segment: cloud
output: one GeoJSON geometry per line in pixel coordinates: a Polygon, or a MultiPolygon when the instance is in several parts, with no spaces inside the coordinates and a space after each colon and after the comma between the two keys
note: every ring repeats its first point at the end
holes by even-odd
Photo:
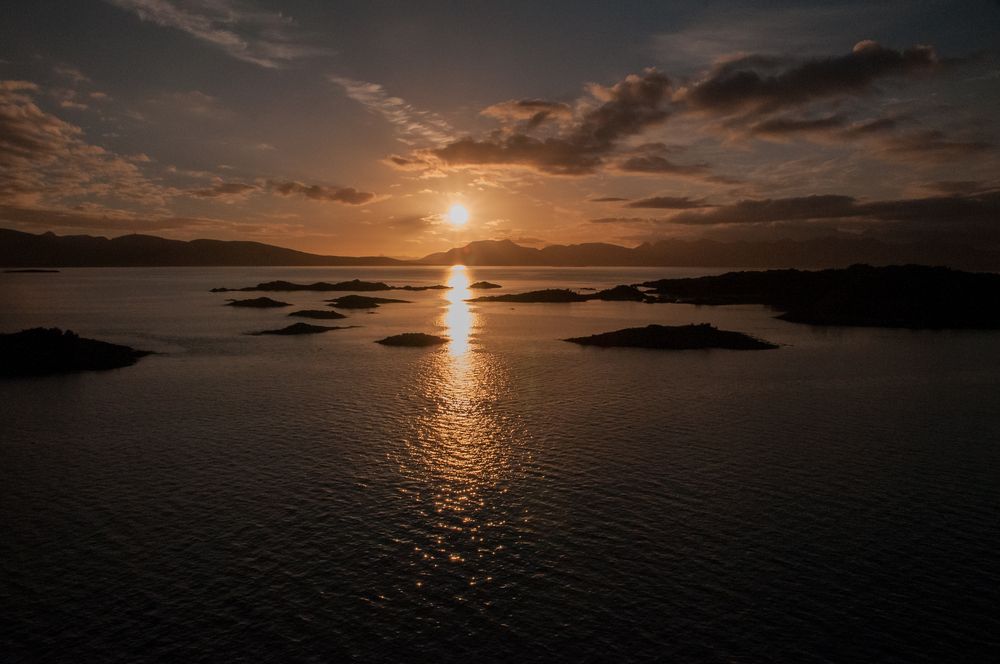
{"type": "Polygon", "coordinates": [[[245,196],[250,193],[259,189],[256,185],[236,182],[218,182],[214,186],[189,191],[190,195],[201,198],[236,198],[245,196]]]}
{"type": "Polygon", "coordinates": [[[894,136],[884,137],[879,140],[878,146],[884,156],[897,157],[907,161],[915,161],[937,163],[966,159],[992,150],[994,145],[985,141],[971,141],[955,140],[945,135],[943,131],[931,129],[894,136]]]}
{"type": "Polygon", "coordinates": [[[223,120],[231,118],[233,114],[221,104],[218,98],[197,90],[165,92],[146,100],[146,106],[162,113],[167,113],[171,115],[185,115],[200,119],[217,120],[223,120]]]}
{"type": "Polygon", "coordinates": [[[282,14],[248,10],[229,0],[105,0],[113,5],[131,12],[143,20],[165,27],[178,29],[199,40],[221,49],[234,58],[266,68],[278,68],[296,60],[330,54],[328,49],[304,44],[295,32],[295,22],[282,14]]]}
{"type": "Polygon", "coordinates": [[[627,201],[630,199],[619,197],[612,197],[603,197],[588,199],[590,203],[591,202],[622,202],[627,201]]]}
{"type": "Polygon", "coordinates": [[[549,119],[556,119],[562,121],[568,121],[573,115],[572,109],[568,104],[538,99],[523,99],[521,100],[510,100],[489,106],[481,111],[482,115],[493,117],[502,120],[525,121],[527,130],[533,130],[549,119]]]}
{"type": "Polygon", "coordinates": [[[623,207],[630,208],[678,209],[690,209],[711,207],[702,200],[693,200],[688,197],[679,197],[657,196],[638,200],[627,204],[623,207]]]}
{"type": "Polygon", "coordinates": [[[145,204],[162,204],[173,191],[147,179],[137,164],[102,147],[88,143],[81,128],[39,108],[32,96],[40,90],[36,84],[20,81],[1,81],[0,86],[0,202],[8,203],[64,199],[83,196],[126,199],[145,204]]]}
{"type": "Polygon", "coordinates": [[[350,205],[362,205],[372,202],[377,198],[375,193],[360,191],[352,187],[330,187],[319,185],[308,185],[294,181],[269,181],[268,186],[271,192],[284,196],[300,195],[311,200],[325,202],[338,202],[350,205]]]}
{"type": "Polygon", "coordinates": [[[995,190],[971,195],[934,196],[922,198],[861,202],[853,197],[844,195],[818,195],[777,199],[747,200],[701,212],[692,211],[682,212],[670,218],[671,223],[690,225],[752,224],[764,224],[776,222],[833,219],[848,219],[889,222],[918,222],[938,224],[947,224],[955,222],[982,222],[993,223],[1000,218],[1000,191],[995,190]]]}
{"type": "Polygon", "coordinates": [[[783,109],[800,106],[819,99],[856,95],[867,92],[879,78],[911,76],[938,70],[943,64],[931,46],[917,46],[902,50],[886,48],[873,41],[867,40],[857,43],[850,54],[832,57],[808,59],[789,66],[783,60],[757,55],[746,56],[719,63],[705,77],[678,91],[677,99],[693,111],[722,115],[738,113],[767,114],[783,109]]]}
{"type": "MultiPolygon", "coordinates": [[[[526,168],[553,175],[583,175],[596,172],[623,139],[639,134],[649,128],[663,123],[670,114],[669,104],[672,89],[670,79],[654,69],[648,69],[641,75],[632,74],[610,87],[595,85],[589,86],[591,107],[583,111],[556,136],[543,138],[534,137],[525,132],[495,132],[483,139],[463,138],[436,149],[423,152],[421,158],[438,162],[443,168],[486,167],[505,167],[526,168]]],[[[512,108],[519,102],[504,102],[504,108],[512,108]]],[[[539,100],[526,100],[527,104],[540,104],[539,100]]]]}
{"type": "Polygon", "coordinates": [[[449,142],[454,135],[454,130],[447,122],[434,113],[417,109],[402,99],[391,95],[380,84],[355,80],[341,76],[331,75],[329,80],[342,88],[347,96],[383,118],[395,127],[402,142],[413,145],[422,144],[440,145],[449,142]]]}

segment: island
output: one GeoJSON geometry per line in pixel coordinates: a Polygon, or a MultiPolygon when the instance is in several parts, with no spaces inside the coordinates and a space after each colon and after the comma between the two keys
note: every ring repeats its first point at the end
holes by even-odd
{"type": "Polygon", "coordinates": [[[0,334],[0,377],[21,377],[115,369],[132,365],[151,352],[102,341],[84,338],[69,330],[64,331],[58,328],[33,328],[14,333],[0,334]]]}
{"type": "Polygon", "coordinates": [[[585,345],[603,347],[627,347],[664,350],[718,349],[741,350],[763,350],[779,348],[777,345],[734,331],[720,330],[709,324],[705,323],[678,326],[650,325],[643,327],[628,328],[589,336],[564,339],[564,341],[585,345]]]}
{"type": "Polygon", "coordinates": [[[292,306],[290,303],[279,301],[266,297],[259,297],[250,299],[236,300],[232,299],[227,301],[226,306],[256,308],[272,308],[292,306]]]}
{"type": "Polygon", "coordinates": [[[579,294],[569,289],[546,289],[521,293],[492,296],[485,296],[469,299],[468,302],[506,302],[529,303],[554,303],[583,302],[589,300],[591,296],[579,294]]]}
{"type": "Polygon", "coordinates": [[[615,287],[588,294],[583,294],[567,289],[550,289],[493,296],[482,296],[468,300],[472,302],[508,302],[531,303],[561,303],[584,302],[591,300],[648,302],[657,299],[641,291],[636,286],[620,285],[615,287]]]}
{"type": "Polygon", "coordinates": [[[444,344],[449,342],[449,338],[422,333],[404,333],[391,336],[375,341],[380,344],[391,346],[416,347],[424,347],[444,344]]]}
{"type": "Polygon", "coordinates": [[[298,317],[316,319],[342,319],[347,317],[343,314],[332,310],[300,310],[287,314],[291,317],[298,317]]]}
{"type": "Polygon", "coordinates": [[[333,283],[325,282],[317,282],[309,284],[302,284],[280,280],[260,283],[255,286],[239,288],[214,288],[209,292],[252,292],[259,291],[274,292],[315,291],[323,292],[334,291],[349,291],[360,292],[398,290],[416,291],[446,289],[451,288],[445,285],[415,286],[411,285],[395,286],[389,285],[383,282],[372,282],[355,279],[353,280],[333,283]]]}
{"type": "Polygon", "coordinates": [[[367,296],[352,295],[348,295],[326,301],[332,307],[354,309],[365,309],[378,308],[381,304],[396,303],[409,303],[409,301],[405,300],[367,296]]]}
{"type": "Polygon", "coordinates": [[[341,326],[343,327],[313,325],[306,323],[299,322],[280,329],[252,332],[246,333],[251,336],[272,335],[299,335],[318,334],[341,329],[348,329],[355,326],[341,326]]]}
{"type": "Polygon", "coordinates": [[[739,304],[763,304],[781,312],[780,320],[817,325],[910,328],[961,328],[1000,329],[1000,274],[972,273],[947,268],[912,265],[877,267],[866,265],[854,265],[848,268],[816,271],[782,270],[731,272],[716,276],[650,281],[639,285],[655,290],[658,301],[706,305],[739,304]]]}
{"type": "Polygon", "coordinates": [[[498,284],[487,281],[479,281],[469,285],[468,289],[492,289],[501,288],[502,286],[498,284]]]}

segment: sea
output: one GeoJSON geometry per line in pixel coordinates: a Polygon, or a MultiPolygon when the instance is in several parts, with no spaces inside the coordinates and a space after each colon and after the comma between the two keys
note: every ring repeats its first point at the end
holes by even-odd
{"type": "Polygon", "coordinates": [[[0,659],[4,662],[1000,662],[1000,331],[817,327],[780,321],[768,307],[592,302],[565,304],[469,303],[471,297],[549,288],[601,288],[653,279],[721,273],[724,269],[628,268],[454,268],[159,268],[65,269],[56,274],[0,274],[0,333],[44,325],[156,352],[133,366],[111,371],[0,381],[0,659]],[[267,295],[302,308],[323,308],[336,293],[210,293],[212,287],[243,287],[270,280],[339,281],[355,278],[413,285],[449,284],[452,289],[372,294],[409,300],[315,324],[352,326],[313,336],[250,336],[297,321],[286,310],[225,307],[227,298],[267,295]],[[673,325],[705,322],[781,345],[770,351],[600,349],[568,343],[563,339],[654,323],[673,325]],[[387,347],[374,341],[403,331],[446,335],[450,342],[433,348],[387,347]],[[469,291],[479,279],[503,285],[495,291],[469,291]]]}

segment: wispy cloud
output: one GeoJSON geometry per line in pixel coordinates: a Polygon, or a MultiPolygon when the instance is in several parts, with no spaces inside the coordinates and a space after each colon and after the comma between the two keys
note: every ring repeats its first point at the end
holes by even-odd
{"type": "Polygon", "coordinates": [[[356,80],[332,74],[328,80],[342,88],[348,97],[364,106],[369,110],[381,116],[395,128],[402,142],[412,145],[423,144],[440,145],[452,140],[455,132],[449,123],[436,114],[418,109],[400,98],[389,94],[381,84],[356,80]]]}
{"type": "Polygon", "coordinates": [[[180,30],[195,38],[221,49],[234,58],[268,68],[278,68],[296,60],[330,54],[330,49],[308,44],[300,36],[292,19],[282,14],[253,10],[232,0],[105,0],[111,4],[136,14],[141,20],[180,30]]]}

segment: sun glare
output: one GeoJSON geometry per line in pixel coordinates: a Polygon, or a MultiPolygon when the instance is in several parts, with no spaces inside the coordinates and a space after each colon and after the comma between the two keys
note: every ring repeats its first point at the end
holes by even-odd
{"type": "Polygon", "coordinates": [[[469,216],[469,212],[462,204],[453,204],[449,209],[447,215],[447,219],[449,223],[456,227],[464,226],[468,222],[469,216]]]}

